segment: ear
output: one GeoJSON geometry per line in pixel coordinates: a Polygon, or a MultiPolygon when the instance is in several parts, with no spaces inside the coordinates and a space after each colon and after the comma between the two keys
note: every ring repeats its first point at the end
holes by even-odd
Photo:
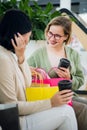
{"type": "Polygon", "coordinates": [[[64,36],[64,41],[66,41],[67,40],[69,36],[67,35],[64,36]]]}

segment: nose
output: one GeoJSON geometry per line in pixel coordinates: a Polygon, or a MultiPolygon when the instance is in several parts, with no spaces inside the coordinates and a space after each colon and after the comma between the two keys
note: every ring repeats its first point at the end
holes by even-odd
{"type": "Polygon", "coordinates": [[[49,38],[54,40],[55,39],[55,35],[54,35],[49,38]]]}

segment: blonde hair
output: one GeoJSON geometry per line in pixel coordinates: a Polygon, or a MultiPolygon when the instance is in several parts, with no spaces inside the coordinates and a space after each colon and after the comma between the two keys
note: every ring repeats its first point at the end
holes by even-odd
{"type": "Polygon", "coordinates": [[[72,25],[72,21],[68,18],[64,16],[59,16],[54,18],[48,23],[48,24],[45,29],[45,37],[46,37],[49,30],[52,25],[56,25],[64,27],[63,28],[65,36],[66,35],[68,35],[67,40],[66,38],[65,44],[68,44],[69,40],[71,36],[71,34],[72,28],[71,30],[72,25]]]}

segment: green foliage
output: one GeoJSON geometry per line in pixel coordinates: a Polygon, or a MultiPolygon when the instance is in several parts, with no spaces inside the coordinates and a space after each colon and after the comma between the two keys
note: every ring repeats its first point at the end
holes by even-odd
{"type": "Polygon", "coordinates": [[[21,1],[13,0],[9,0],[11,1],[4,2],[0,2],[0,16],[2,16],[5,11],[12,8],[16,8],[21,10],[23,11],[28,15],[29,15],[30,18],[32,23],[32,35],[31,39],[36,40],[41,40],[45,39],[44,36],[44,30],[49,21],[54,17],[58,16],[60,15],[59,11],[56,11],[51,3],[49,2],[44,9],[40,6],[33,0],[33,2],[32,0],[33,4],[34,5],[30,6],[30,0],[19,0],[21,1]]]}

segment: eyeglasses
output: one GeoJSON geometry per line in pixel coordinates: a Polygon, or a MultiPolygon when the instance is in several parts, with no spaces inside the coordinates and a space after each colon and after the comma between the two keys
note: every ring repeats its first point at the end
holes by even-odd
{"type": "Polygon", "coordinates": [[[49,38],[53,37],[57,40],[58,40],[63,37],[64,37],[64,35],[62,36],[58,34],[54,34],[50,31],[48,31],[48,34],[47,34],[49,38]]]}

